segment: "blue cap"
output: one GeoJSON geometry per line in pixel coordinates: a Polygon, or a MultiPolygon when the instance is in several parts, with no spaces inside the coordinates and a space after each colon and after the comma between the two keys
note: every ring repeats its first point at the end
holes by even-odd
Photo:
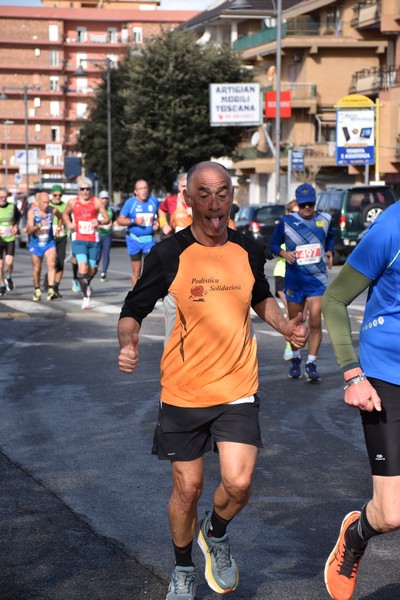
{"type": "Polygon", "coordinates": [[[302,184],[295,189],[295,195],[296,199],[299,204],[312,203],[316,202],[316,191],[311,185],[306,183],[307,184],[302,184]]]}

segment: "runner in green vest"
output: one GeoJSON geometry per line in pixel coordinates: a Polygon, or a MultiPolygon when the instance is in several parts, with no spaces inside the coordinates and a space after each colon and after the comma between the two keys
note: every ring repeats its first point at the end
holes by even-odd
{"type": "Polygon", "coordinates": [[[6,291],[12,291],[14,288],[12,277],[13,264],[15,252],[15,238],[18,231],[18,226],[20,215],[16,206],[8,201],[8,190],[4,187],[0,187],[0,297],[5,295],[6,291]],[[4,261],[6,276],[4,280],[4,261]],[[5,255],[5,262],[3,258],[5,255]]]}
{"type": "MultiPolygon", "coordinates": [[[[65,224],[62,222],[61,227],[58,227],[58,218],[53,218],[53,227],[56,244],[56,250],[57,254],[56,263],[56,271],[54,285],[54,289],[58,297],[62,297],[59,291],[59,287],[63,275],[65,256],[66,256],[67,240],[67,233],[65,224]],[[58,230],[58,237],[55,236],[58,230]]],[[[61,185],[56,184],[51,187],[51,197],[50,206],[57,209],[62,215],[68,203],[62,201],[63,189],[61,185]]]]}

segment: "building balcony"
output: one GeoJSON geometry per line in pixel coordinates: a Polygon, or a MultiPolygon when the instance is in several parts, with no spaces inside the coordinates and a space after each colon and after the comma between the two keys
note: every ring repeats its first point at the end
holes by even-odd
{"type": "MultiPolygon", "coordinates": [[[[281,91],[290,91],[292,109],[301,108],[307,108],[311,114],[315,114],[317,107],[317,88],[316,84],[309,83],[287,82],[281,81],[281,91]]],[[[275,85],[271,85],[270,87],[261,88],[263,92],[275,90],[275,85]]]]}
{"type": "Polygon", "coordinates": [[[357,4],[353,7],[353,11],[354,15],[351,24],[353,28],[363,27],[368,25],[368,28],[375,24],[378,28],[381,17],[382,4],[380,0],[363,0],[357,4]]]}
{"type": "MultiPolygon", "coordinates": [[[[281,31],[281,38],[292,36],[305,36],[307,37],[320,35],[320,22],[308,18],[303,19],[295,19],[282,24],[281,31]]],[[[251,48],[277,41],[277,27],[273,27],[245,36],[239,37],[233,44],[233,48],[238,51],[242,51],[251,48]]]]}
{"type": "Polygon", "coordinates": [[[364,69],[353,74],[351,87],[348,93],[376,94],[383,90],[400,85],[400,66],[394,65],[388,65],[390,66],[375,67],[368,69],[364,69]]]}

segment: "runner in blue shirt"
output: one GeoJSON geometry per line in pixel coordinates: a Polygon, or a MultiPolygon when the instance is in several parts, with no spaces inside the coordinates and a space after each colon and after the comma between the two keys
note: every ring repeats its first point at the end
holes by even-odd
{"type": "MultiPolygon", "coordinates": [[[[275,228],[270,245],[271,251],[277,256],[283,257],[286,261],[285,286],[284,291],[288,305],[289,319],[303,311],[306,303],[308,310],[308,318],[310,330],[309,341],[309,351],[305,369],[307,381],[313,383],[321,381],[316,365],[317,354],[322,340],[321,313],[321,298],[326,289],[328,281],[327,265],[330,269],[333,261],[334,235],[331,223],[331,215],[324,213],[315,212],[316,193],[314,188],[308,184],[301,184],[295,191],[296,199],[299,205],[299,211],[282,217],[275,228]],[[281,244],[285,244],[286,250],[282,249],[281,244]]],[[[301,378],[301,351],[292,347],[293,355],[289,371],[289,377],[296,379],[301,378]]]]}
{"type": "MultiPolygon", "coordinates": [[[[339,364],[344,374],[344,399],[347,404],[360,410],[373,481],[373,496],[361,509],[352,511],[344,517],[337,542],[328,559],[325,568],[325,582],[330,595],[333,599],[352,598],[355,589],[359,562],[370,538],[400,528],[400,380],[399,357],[400,313],[400,201],[386,210],[370,227],[362,241],[353,251],[340,273],[325,293],[322,304],[326,326],[339,364]],[[368,287],[368,294],[360,336],[360,360],[355,355],[347,306],[368,287]]],[[[375,559],[380,557],[376,546],[375,559]]]]}
{"type": "Polygon", "coordinates": [[[131,259],[132,269],[132,285],[134,286],[140,274],[143,259],[150,251],[156,242],[154,234],[159,228],[158,216],[159,200],[153,196],[149,195],[149,188],[146,180],[138,180],[135,185],[133,196],[126,200],[117,219],[118,225],[127,226],[126,242],[128,253],[131,259]]]}

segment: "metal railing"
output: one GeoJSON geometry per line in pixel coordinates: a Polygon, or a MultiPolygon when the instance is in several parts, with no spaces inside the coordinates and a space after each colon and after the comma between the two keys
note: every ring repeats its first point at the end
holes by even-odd
{"type": "MultiPolygon", "coordinates": [[[[319,35],[320,29],[320,22],[307,18],[302,19],[294,19],[285,23],[282,23],[282,37],[293,36],[315,36],[319,35]]],[[[233,46],[235,50],[239,51],[276,41],[277,39],[277,27],[272,27],[252,34],[240,37],[234,42],[233,46]]]]}
{"type": "MultiPolygon", "coordinates": [[[[291,91],[291,100],[308,100],[317,98],[317,85],[312,83],[308,83],[288,82],[281,81],[281,91],[291,91]]],[[[271,85],[272,86],[263,87],[262,90],[263,92],[268,91],[273,91],[275,86],[271,85]]]]}
{"type": "Polygon", "coordinates": [[[379,20],[381,16],[382,5],[381,0],[363,0],[357,4],[353,8],[353,18],[350,24],[354,27],[366,21],[375,20],[379,20]]]}
{"type": "Polygon", "coordinates": [[[360,70],[353,74],[350,93],[358,93],[364,91],[378,91],[400,85],[400,65],[386,65],[379,67],[373,67],[369,69],[360,70]]]}

